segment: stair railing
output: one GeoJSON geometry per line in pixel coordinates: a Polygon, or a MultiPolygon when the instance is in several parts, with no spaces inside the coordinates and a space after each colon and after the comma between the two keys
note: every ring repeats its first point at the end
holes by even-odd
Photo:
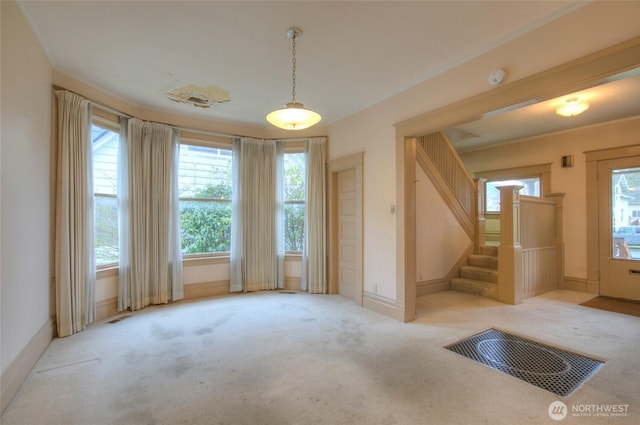
{"type": "Polygon", "coordinates": [[[437,132],[417,137],[417,144],[420,148],[416,152],[418,162],[426,173],[430,176],[436,187],[441,193],[458,220],[474,243],[476,251],[479,250],[480,245],[476,245],[478,240],[477,224],[478,212],[478,183],[469,174],[451,143],[443,132],[437,132]],[[442,188],[447,187],[446,193],[442,188]]]}

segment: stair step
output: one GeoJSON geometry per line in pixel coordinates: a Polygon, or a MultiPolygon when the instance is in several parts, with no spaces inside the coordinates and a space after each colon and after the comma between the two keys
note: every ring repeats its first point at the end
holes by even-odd
{"type": "Polygon", "coordinates": [[[481,252],[482,254],[496,257],[498,256],[498,245],[482,245],[481,248],[481,252]]]}
{"type": "Polygon", "coordinates": [[[468,258],[468,262],[470,266],[485,267],[483,268],[498,269],[498,257],[482,254],[471,254],[468,258]]]}
{"type": "Polygon", "coordinates": [[[460,277],[473,280],[488,282],[493,283],[498,283],[498,271],[495,269],[473,266],[461,266],[460,269],[460,277]]]}
{"type": "Polygon", "coordinates": [[[497,300],[497,284],[495,283],[463,278],[453,278],[451,281],[451,289],[485,297],[497,300]]]}

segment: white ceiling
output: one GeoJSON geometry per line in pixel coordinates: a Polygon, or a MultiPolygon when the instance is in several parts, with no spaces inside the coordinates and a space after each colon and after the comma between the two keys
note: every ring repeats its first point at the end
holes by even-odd
{"type": "Polygon", "coordinates": [[[509,110],[446,130],[453,144],[459,152],[469,151],[503,143],[509,143],[540,135],[637,116],[640,116],[640,67],[614,77],[603,83],[590,88],[549,100],[509,110]],[[568,99],[576,97],[587,102],[590,108],[578,116],[564,117],[556,114],[556,109],[568,99]]]}
{"type": "MultiPolygon", "coordinates": [[[[285,35],[290,26],[300,27],[304,33],[297,43],[297,100],[321,114],[325,125],[335,122],[459,64],[546,23],[585,4],[579,1],[387,1],[284,1],[197,1],[25,1],[19,3],[55,69],[133,104],[176,113],[266,127],[265,114],[291,100],[291,42],[285,35]],[[230,94],[231,100],[206,109],[168,100],[166,92],[189,84],[218,86],[230,94]]],[[[470,125],[464,130],[479,133],[485,130],[470,125]]]]}

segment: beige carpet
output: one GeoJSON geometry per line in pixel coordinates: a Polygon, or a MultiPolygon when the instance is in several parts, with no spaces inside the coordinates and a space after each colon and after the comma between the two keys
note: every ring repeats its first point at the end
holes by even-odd
{"type": "Polygon", "coordinates": [[[195,424],[537,424],[554,423],[581,424],[636,424],[640,422],[640,319],[580,306],[590,295],[568,291],[554,291],[512,306],[467,294],[448,291],[419,298],[417,321],[405,325],[359,307],[341,296],[271,293],[230,296],[146,309],[115,323],[101,322],[76,335],[53,341],[1,419],[2,425],[195,424]],[[568,397],[562,398],[442,348],[447,344],[493,327],[606,361],[603,367],[568,397]],[[613,417],[585,413],[585,406],[611,406],[627,406],[623,414],[613,417]],[[547,412],[551,403],[560,399],[569,411],[562,423],[552,420],[547,412]]]}

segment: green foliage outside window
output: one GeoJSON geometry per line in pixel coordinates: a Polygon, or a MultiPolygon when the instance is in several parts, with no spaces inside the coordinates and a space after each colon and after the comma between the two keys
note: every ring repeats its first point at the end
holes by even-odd
{"type": "MultiPolygon", "coordinates": [[[[180,218],[182,250],[183,254],[194,254],[230,251],[231,237],[231,218],[232,214],[231,199],[232,190],[230,162],[215,163],[216,159],[211,159],[211,166],[196,169],[181,165],[181,183],[180,218]]],[[[304,238],[305,193],[305,157],[303,153],[285,154],[284,169],[284,203],[284,245],[286,251],[302,251],[304,238]]],[[[202,147],[198,149],[206,152],[202,147]]],[[[202,157],[198,160],[203,161],[202,157]]]]}
{"type": "Polygon", "coordinates": [[[96,195],[94,199],[94,215],[95,227],[94,231],[95,239],[95,251],[96,264],[99,265],[115,263],[119,261],[118,230],[118,222],[117,197],[102,196],[96,195]]]}
{"type": "Polygon", "coordinates": [[[285,214],[284,236],[285,248],[286,251],[302,251],[304,238],[305,192],[305,157],[303,153],[285,154],[284,169],[285,179],[284,194],[285,204],[284,208],[285,214]]]}
{"type": "Polygon", "coordinates": [[[191,168],[181,166],[181,171],[180,175],[183,182],[180,189],[181,195],[180,206],[181,245],[183,254],[192,254],[222,252],[230,252],[231,236],[231,217],[232,213],[231,200],[232,191],[230,157],[226,156],[214,156],[208,159],[206,167],[201,167],[205,160],[204,155],[199,158],[201,162],[191,168]]]}

